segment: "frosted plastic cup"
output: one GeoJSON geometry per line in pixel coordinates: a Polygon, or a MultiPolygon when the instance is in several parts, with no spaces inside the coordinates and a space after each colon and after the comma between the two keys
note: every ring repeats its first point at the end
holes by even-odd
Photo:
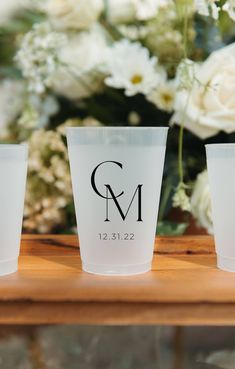
{"type": "Polygon", "coordinates": [[[209,181],[212,204],[212,212],[214,233],[217,257],[217,264],[219,268],[228,271],[235,272],[235,144],[210,144],[206,146],[208,172],[209,174],[209,181]]]}
{"type": "Polygon", "coordinates": [[[22,225],[23,211],[24,202],[27,167],[28,146],[25,144],[14,145],[2,144],[0,146],[0,276],[6,275],[17,271],[18,267],[18,258],[19,254],[22,225]]]}
{"type": "Polygon", "coordinates": [[[168,128],[112,127],[80,127],[67,129],[67,138],[73,189],[83,270],[92,273],[106,275],[130,275],[148,272],[151,268],[161,186],[168,128]]]}

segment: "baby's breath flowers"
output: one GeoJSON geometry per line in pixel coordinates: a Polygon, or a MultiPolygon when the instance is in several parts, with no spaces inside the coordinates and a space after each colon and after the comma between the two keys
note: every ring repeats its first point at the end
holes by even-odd
{"type": "MultiPolygon", "coordinates": [[[[33,132],[29,140],[29,154],[28,175],[23,225],[25,230],[29,232],[49,233],[60,229],[64,229],[68,224],[67,215],[68,217],[68,210],[73,207],[73,201],[71,181],[67,149],[65,143],[66,126],[94,126],[98,127],[102,124],[91,116],[83,120],[79,119],[69,119],[63,124],[59,125],[56,130],[50,130],[40,129],[33,132]]],[[[71,227],[75,224],[69,224],[71,227]]]]}
{"type": "Polygon", "coordinates": [[[226,12],[227,12],[230,18],[234,21],[235,21],[235,0],[227,0],[223,6],[222,9],[226,12]]]}
{"type": "Polygon", "coordinates": [[[20,115],[25,103],[25,83],[21,81],[8,79],[5,79],[0,82],[0,138],[6,138],[10,134],[9,129],[10,131],[10,125],[14,123],[19,115],[20,115]]]}
{"type": "Polygon", "coordinates": [[[214,19],[218,19],[219,15],[220,8],[218,0],[194,0],[196,9],[200,15],[208,16],[212,16],[214,19]]]}
{"type": "Polygon", "coordinates": [[[196,10],[200,15],[209,16],[210,16],[216,20],[219,18],[219,14],[221,10],[227,12],[229,17],[234,21],[235,21],[235,1],[233,0],[226,0],[221,7],[221,2],[218,0],[194,0],[196,10]]]}
{"type": "Polygon", "coordinates": [[[21,130],[29,130],[37,128],[45,128],[48,124],[52,116],[56,114],[59,110],[59,105],[57,100],[54,95],[46,95],[40,96],[42,95],[31,94],[28,98],[21,115],[17,122],[21,130]]]}
{"type": "Polygon", "coordinates": [[[181,210],[190,212],[191,210],[190,199],[186,192],[186,191],[188,187],[182,182],[180,182],[176,189],[175,193],[173,197],[173,207],[179,207],[181,210]]]}
{"type": "Polygon", "coordinates": [[[28,82],[29,91],[39,94],[44,93],[51,83],[50,78],[52,74],[56,71],[58,62],[58,51],[66,42],[66,37],[64,34],[53,31],[48,23],[40,23],[34,25],[31,31],[30,31],[23,37],[20,49],[17,53],[15,59],[22,72],[23,75],[28,82]]]}
{"type": "Polygon", "coordinates": [[[180,90],[187,89],[185,90],[190,90],[192,87],[195,81],[196,77],[197,64],[191,60],[187,58],[184,58],[178,66],[177,68],[176,77],[176,81],[177,89],[180,90]]]}
{"type": "Polygon", "coordinates": [[[173,4],[173,0],[144,0],[146,1],[140,0],[134,0],[136,11],[136,16],[138,20],[146,20],[154,18],[157,14],[160,9],[169,7],[169,5],[173,4]]]}
{"type": "Polygon", "coordinates": [[[133,41],[135,41],[143,39],[148,35],[149,30],[147,26],[143,25],[130,25],[122,24],[117,27],[117,28],[123,37],[127,38],[133,41]]]}
{"type": "Polygon", "coordinates": [[[72,190],[71,186],[69,168],[67,150],[64,141],[63,135],[57,131],[48,131],[41,129],[33,133],[29,141],[29,155],[28,176],[24,216],[24,227],[27,231],[43,233],[51,232],[57,228],[62,228],[66,223],[66,207],[72,204],[72,190]]]}

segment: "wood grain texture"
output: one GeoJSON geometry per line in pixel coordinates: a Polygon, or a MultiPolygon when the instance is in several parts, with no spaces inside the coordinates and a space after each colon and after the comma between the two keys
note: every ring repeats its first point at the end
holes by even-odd
{"type": "Polygon", "coordinates": [[[18,272],[14,274],[0,278],[0,324],[45,324],[72,323],[95,324],[180,324],[184,325],[197,324],[235,324],[235,274],[221,271],[216,268],[216,257],[214,251],[213,239],[208,236],[190,236],[171,238],[160,237],[156,240],[152,271],[145,274],[133,277],[109,277],[95,276],[82,271],[79,253],[79,247],[76,236],[38,236],[26,235],[22,237],[21,253],[18,272]]]}

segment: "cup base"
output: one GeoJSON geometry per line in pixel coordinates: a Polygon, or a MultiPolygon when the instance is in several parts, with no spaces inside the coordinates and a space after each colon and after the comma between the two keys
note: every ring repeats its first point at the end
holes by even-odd
{"type": "Polygon", "coordinates": [[[222,257],[222,256],[217,254],[217,264],[218,268],[223,270],[226,271],[231,272],[235,272],[235,258],[222,257]]]}
{"type": "Polygon", "coordinates": [[[19,258],[5,261],[0,261],[0,277],[3,276],[13,273],[15,273],[18,269],[18,259],[19,258]]]}
{"type": "Polygon", "coordinates": [[[102,265],[83,263],[82,266],[83,270],[86,272],[98,275],[109,276],[129,276],[133,275],[142,274],[150,271],[151,269],[151,262],[147,263],[134,265],[126,265],[122,266],[118,265],[102,265]]]}

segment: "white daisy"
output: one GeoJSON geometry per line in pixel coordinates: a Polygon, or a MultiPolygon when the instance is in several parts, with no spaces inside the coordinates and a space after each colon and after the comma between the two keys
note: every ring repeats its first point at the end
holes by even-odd
{"type": "Polygon", "coordinates": [[[115,43],[108,53],[107,64],[107,71],[109,75],[105,80],[106,85],[116,88],[124,88],[126,96],[132,96],[139,93],[147,95],[155,88],[159,81],[160,77],[156,70],[157,58],[153,57],[150,57],[148,49],[142,47],[140,43],[137,42],[133,43],[125,39],[115,43]]]}
{"type": "Polygon", "coordinates": [[[147,100],[151,102],[155,105],[160,109],[168,112],[172,112],[174,104],[176,93],[176,81],[174,80],[167,80],[167,75],[162,70],[162,77],[156,89],[155,89],[147,96],[147,100]]]}

